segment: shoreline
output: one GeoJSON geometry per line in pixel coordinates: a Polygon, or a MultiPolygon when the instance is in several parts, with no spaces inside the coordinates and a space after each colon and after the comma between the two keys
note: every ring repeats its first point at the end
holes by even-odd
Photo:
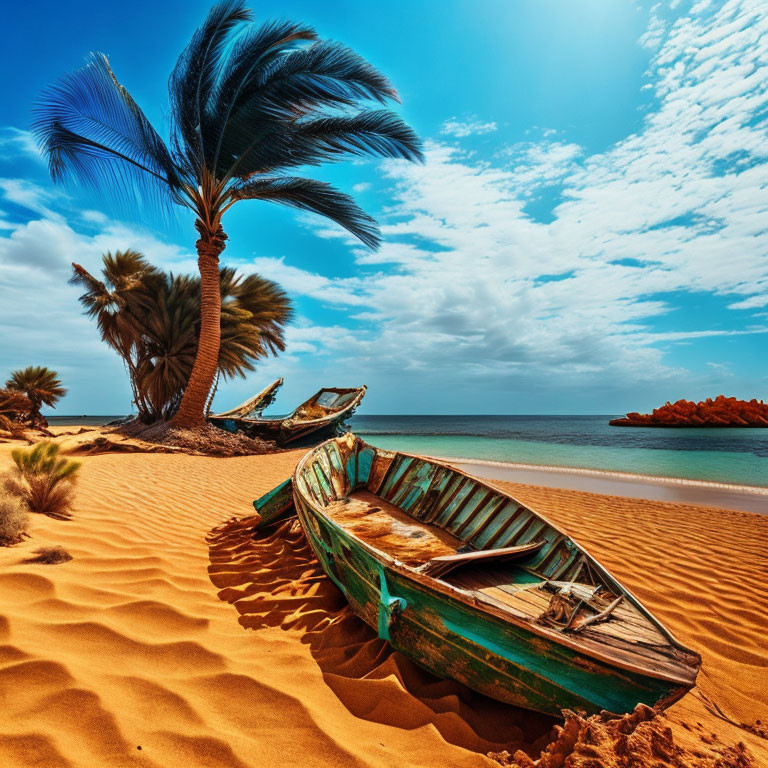
{"type": "MultiPolygon", "coordinates": [[[[617,470],[499,461],[491,459],[433,455],[425,453],[428,457],[452,464],[469,473],[485,479],[569,490],[584,491],[597,494],[667,502],[693,504],[768,515],[768,486],[753,486],[716,481],[633,473],[617,470]]],[[[51,425],[51,431],[58,435],[74,427],[86,428],[90,432],[99,430],[98,425],[51,425]]]]}
{"type": "Polygon", "coordinates": [[[571,490],[579,490],[605,495],[719,507],[731,510],[768,514],[768,487],[741,485],[684,478],[649,475],[588,468],[529,464],[457,457],[434,456],[436,460],[448,462],[467,472],[487,479],[571,490]]]}

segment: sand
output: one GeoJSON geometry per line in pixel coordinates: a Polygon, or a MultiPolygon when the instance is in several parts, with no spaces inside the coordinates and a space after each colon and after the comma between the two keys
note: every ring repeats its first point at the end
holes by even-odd
{"type": "MultiPolygon", "coordinates": [[[[27,543],[0,550],[0,766],[186,766],[495,766],[488,752],[509,763],[519,748],[536,759],[550,741],[553,720],[491,701],[453,682],[436,679],[390,649],[349,612],[336,588],[321,573],[297,526],[289,522],[254,541],[243,523],[226,520],[251,514],[251,501],[288,475],[303,452],[221,459],[161,453],[85,456],[71,521],[34,516],[27,543]],[[74,559],[59,566],[25,563],[36,547],[63,544],[74,559]]],[[[519,485],[508,486],[518,497],[566,528],[639,596],[685,642],[703,653],[700,689],[671,708],[655,732],[643,723],[630,738],[647,743],[654,765],[738,766],[768,764],[768,741],[713,714],[704,702],[712,700],[728,719],[759,731],[768,716],[766,621],[768,614],[768,516],[519,485]],[[676,746],[667,748],[665,728],[676,746]]],[[[570,759],[573,766],[621,766],[616,734],[602,726],[577,724],[577,746],[570,759]]],[[[10,466],[10,444],[0,444],[0,470],[10,466]]]]}
{"type": "Polygon", "coordinates": [[[725,483],[643,475],[622,472],[570,467],[556,467],[461,459],[443,459],[468,473],[499,481],[585,491],[601,494],[717,507],[734,510],[768,514],[768,487],[738,485],[725,483]]]}

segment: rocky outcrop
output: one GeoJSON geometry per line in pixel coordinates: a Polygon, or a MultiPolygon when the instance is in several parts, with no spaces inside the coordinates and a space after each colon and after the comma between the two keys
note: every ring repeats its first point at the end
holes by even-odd
{"type": "Polygon", "coordinates": [[[710,398],[696,403],[682,399],[674,403],[667,403],[650,414],[628,413],[625,418],[611,420],[609,425],[618,426],[670,427],[768,427],[768,404],[754,399],[747,401],[720,395],[714,399],[710,398]]]}

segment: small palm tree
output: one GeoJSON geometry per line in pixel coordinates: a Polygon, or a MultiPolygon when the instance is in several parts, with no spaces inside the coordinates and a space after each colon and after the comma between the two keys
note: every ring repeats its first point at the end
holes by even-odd
{"type": "Polygon", "coordinates": [[[11,389],[7,388],[0,388],[0,429],[6,431],[13,437],[18,437],[22,435],[25,427],[21,424],[21,420],[28,417],[32,409],[32,404],[25,394],[16,390],[11,389]]]}
{"type": "Polygon", "coordinates": [[[32,425],[46,427],[48,423],[39,411],[44,404],[52,408],[68,391],[63,388],[56,372],[41,366],[30,366],[22,370],[14,371],[6,382],[6,388],[22,393],[30,402],[29,420],[32,425]]]}
{"type": "Polygon", "coordinates": [[[219,360],[221,301],[218,261],[228,239],[222,227],[222,215],[240,200],[269,200],[320,214],[335,221],[371,248],[379,246],[379,227],[349,196],[323,182],[286,174],[292,170],[350,156],[370,155],[411,160],[421,160],[419,141],[411,129],[389,110],[364,108],[369,103],[383,104],[398,97],[389,81],[357,54],[340,44],[320,41],[312,28],[289,22],[273,22],[254,27],[242,0],[226,0],[215,5],[179,59],[169,81],[172,142],[167,146],[109,67],[106,56],[93,54],[85,67],[64,77],[45,92],[38,106],[33,129],[56,182],[70,175],[85,184],[135,200],[137,196],[152,206],[176,204],[190,209],[196,217],[198,263],[201,279],[201,327],[194,365],[173,425],[189,427],[201,425],[219,360]]]}
{"type": "MultiPolygon", "coordinates": [[[[140,420],[146,422],[173,417],[181,401],[193,367],[200,329],[200,278],[170,275],[151,266],[142,255],[133,250],[104,255],[101,281],[76,263],[71,282],[86,288],[80,299],[88,315],[96,320],[102,339],[120,355],[127,368],[140,420]]],[[[239,276],[232,268],[220,268],[221,315],[221,341],[216,375],[231,378],[253,370],[255,361],[284,349],[284,329],[292,315],[291,303],[286,295],[276,284],[257,275],[239,276]]]]}
{"type": "Polygon", "coordinates": [[[134,400],[141,416],[146,411],[140,395],[136,388],[137,374],[136,369],[137,363],[134,351],[140,340],[143,324],[153,309],[149,298],[165,280],[164,274],[148,263],[142,254],[131,249],[103,255],[102,281],[96,278],[81,266],[73,263],[74,274],[69,282],[85,288],[86,292],[79,299],[89,317],[95,319],[102,339],[119,354],[128,372],[134,400]]]}
{"type": "Polygon", "coordinates": [[[13,450],[11,455],[15,464],[14,472],[6,481],[6,490],[22,499],[31,511],[62,519],[69,517],[69,511],[72,501],[72,491],[81,463],[59,456],[60,446],[54,443],[46,441],[37,444],[28,450],[20,449],[13,450]]]}

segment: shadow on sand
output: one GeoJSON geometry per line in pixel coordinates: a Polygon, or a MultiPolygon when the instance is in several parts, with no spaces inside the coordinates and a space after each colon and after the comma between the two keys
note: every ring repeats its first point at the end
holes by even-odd
{"type": "Polygon", "coordinates": [[[447,742],[483,754],[493,751],[519,749],[536,756],[549,741],[555,719],[494,701],[456,682],[436,677],[394,650],[350,610],[340,591],[324,574],[295,518],[254,536],[255,517],[232,520],[212,530],[208,538],[210,556],[209,577],[220,590],[219,598],[235,606],[242,626],[256,630],[267,627],[302,631],[301,642],[308,644],[328,686],[352,714],[362,719],[410,730],[431,723],[447,742]]]}

